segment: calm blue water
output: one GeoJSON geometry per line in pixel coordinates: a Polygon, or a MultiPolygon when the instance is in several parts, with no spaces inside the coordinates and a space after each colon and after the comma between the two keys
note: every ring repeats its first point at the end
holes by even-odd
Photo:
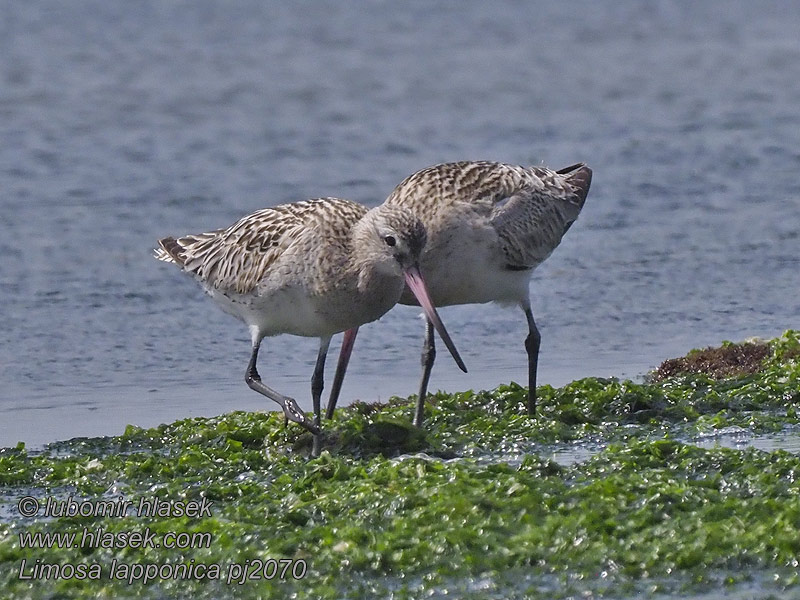
{"type": "MultiPolygon", "coordinates": [[[[637,376],[687,349],[756,335],[770,337],[800,325],[800,35],[800,5],[727,2],[724,11],[709,3],[619,1],[614,3],[426,2],[317,3],[249,2],[0,2],[0,445],[120,433],[128,423],[153,425],[185,416],[271,408],[273,404],[247,389],[242,379],[250,348],[244,326],[216,309],[187,277],[150,257],[157,238],[225,226],[256,208],[325,194],[377,205],[403,177],[427,165],[449,160],[484,159],[559,167],[585,160],[594,170],[594,181],[585,210],[558,250],[535,274],[531,292],[543,339],[539,380],[556,385],[587,375],[637,376]]],[[[442,352],[430,386],[450,391],[525,379],[525,323],[521,311],[487,305],[445,309],[441,313],[471,371],[465,377],[442,352]]],[[[342,398],[384,399],[416,392],[422,324],[413,308],[397,308],[361,332],[342,398]]],[[[280,336],[264,347],[260,365],[264,379],[308,408],[316,341],[280,336]]]]}

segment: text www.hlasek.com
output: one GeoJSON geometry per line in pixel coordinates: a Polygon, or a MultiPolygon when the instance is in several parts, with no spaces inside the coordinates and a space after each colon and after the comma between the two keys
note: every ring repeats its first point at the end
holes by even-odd
{"type": "Polygon", "coordinates": [[[79,548],[167,548],[171,549],[210,548],[213,537],[211,533],[205,532],[167,532],[160,536],[148,527],[141,531],[128,531],[112,532],[99,528],[91,529],[84,527],[81,532],[64,533],[38,532],[24,532],[19,534],[20,548],[65,548],[72,547],[79,548]]]}
{"type": "MultiPolygon", "coordinates": [[[[193,559],[186,562],[147,563],[112,559],[110,563],[86,562],[52,562],[27,558],[20,561],[18,576],[19,580],[51,580],[58,579],[97,580],[101,579],[143,583],[159,580],[223,580],[228,584],[243,585],[247,581],[300,579],[306,576],[307,564],[303,559],[252,559],[237,563],[201,563],[193,559]]],[[[19,533],[20,548],[145,549],[181,549],[210,548],[214,540],[211,532],[157,532],[148,527],[118,531],[111,530],[101,527],[84,527],[74,532],[23,531],[19,533]]],[[[71,497],[65,500],[46,499],[43,508],[34,497],[25,497],[18,502],[18,511],[23,517],[42,516],[56,517],[89,516],[121,517],[132,516],[211,516],[211,503],[204,498],[202,502],[166,501],[157,498],[143,499],[137,506],[121,497],[113,505],[108,501],[75,500],[71,497]]]]}

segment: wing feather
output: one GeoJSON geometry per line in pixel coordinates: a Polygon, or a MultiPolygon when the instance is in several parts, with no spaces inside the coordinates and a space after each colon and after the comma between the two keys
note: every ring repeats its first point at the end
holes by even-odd
{"type": "Polygon", "coordinates": [[[228,228],[179,238],[165,238],[159,241],[160,249],[156,249],[156,258],[177,264],[204,284],[219,290],[246,294],[254,289],[284,252],[300,239],[305,230],[319,225],[325,218],[326,205],[337,204],[336,209],[343,213],[346,220],[353,223],[363,216],[366,209],[350,201],[334,198],[319,198],[310,200],[261,209],[239,220],[228,228]]]}
{"type": "Polygon", "coordinates": [[[507,261],[507,266],[512,269],[526,269],[536,267],[557,247],[563,235],[578,215],[584,203],[591,179],[591,171],[581,163],[555,172],[543,167],[524,167],[488,161],[467,162],[438,164],[417,172],[398,185],[387,200],[387,204],[398,203],[416,211],[423,219],[430,230],[436,231],[436,222],[439,215],[451,216],[469,213],[471,220],[485,220],[495,229],[507,261]]]}

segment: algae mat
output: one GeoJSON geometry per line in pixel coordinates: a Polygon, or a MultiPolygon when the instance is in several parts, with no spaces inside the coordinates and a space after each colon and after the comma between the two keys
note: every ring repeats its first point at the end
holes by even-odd
{"type": "Polygon", "coordinates": [[[75,440],[51,444],[39,453],[21,447],[0,450],[0,585],[6,598],[439,598],[680,597],[800,597],[800,457],[787,451],[697,446],[697,439],[734,428],[748,433],[800,433],[796,409],[800,396],[800,335],[791,330],[758,351],[729,343],[712,353],[693,351],[679,364],[671,363],[644,383],[590,377],[560,388],[540,387],[540,413],[533,420],[524,414],[525,389],[513,384],[492,391],[435,395],[424,432],[409,426],[413,399],[394,399],[387,405],[358,404],[340,411],[328,426],[322,457],[307,459],[308,437],[273,413],[232,413],[218,418],[185,420],[147,430],[131,427],[120,437],[75,440]],[[565,466],[550,459],[555,449],[584,448],[588,459],[565,466]],[[748,364],[746,369],[717,368],[728,355],[748,364]],[[701,367],[710,356],[714,369],[701,367]]]}

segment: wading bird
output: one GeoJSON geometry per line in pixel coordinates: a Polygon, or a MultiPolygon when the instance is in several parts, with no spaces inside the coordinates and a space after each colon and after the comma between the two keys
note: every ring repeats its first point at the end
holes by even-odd
{"type": "Polygon", "coordinates": [[[312,455],[317,456],[320,450],[320,407],[325,359],[332,335],[378,319],[398,302],[405,287],[416,299],[445,342],[460,368],[466,370],[431,301],[418,266],[419,257],[426,242],[425,226],[405,207],[384,205],[369,210],[360,204],[338,198],[321,198],[262,209],[241,219],[228,228],[195,235],[161,239],[155,253],[157,259],[175,264],[194,277],[223,310],[241,320],[249,327],[253,350],[244,376],[248,386],[279,404],[288,420],[296,422],[314,434],[312,455]],[[256,368],[257,358],[262,339],[282,333],[320,338],[320,347],[312,379],[313,421],[309,420],[293,399],[283,395],[264,384],[256,368]]]}
{"type": "MultiPolygon", "coordinates": [[[[422,170],[408,177],[396,187],[384,205],[407,208],[424,223],[428,233],[428,242],[421,256],[420,266],[428,284],[433,302],[438,306],[494,302],[519,305],[525,313],[529,329],[525,344],[528,360],[528,414],[535,414],[538,357],[541,339],[530,307],[529,286],[532,271],[552,253],[581,211],[591,184],[592,172],[586,165],[578,164],[556,171],[541,167],[526,167],[484,161],[439,164],[422,170]]],[[[424,403],[435,353],[432,321],[427,320],[422,357],[423,370],[413,424],[420,426],[424,416],[424,403]]],[[[334,410],[357,331],[353,329],[346,332],[326,414],[330,419],[334,410]]],[[[406,289],[399,303],[413,305],[418,303],[406,289]]]]}

